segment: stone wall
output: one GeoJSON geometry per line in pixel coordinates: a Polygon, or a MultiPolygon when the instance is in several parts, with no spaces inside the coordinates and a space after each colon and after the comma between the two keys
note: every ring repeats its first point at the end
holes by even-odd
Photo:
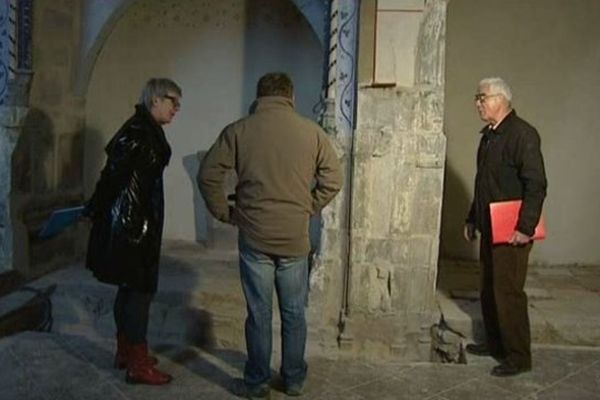
{"type": "Polygon", "coordinates": [[[72,93],[74,70],[77,61],[79,33],[79,2],[74,0],[49,2],[34,2],[33,15],[34,34],[32,40],[33,73],[29,98],[29,110],[22,122],[22,127],[12,157],[12,180],[11,209],[15,232],[14,241],[14,268],[29,276],[36,276],[62,265],[67,261],[75,259],[81,255],[82,227],[74,227],[57,237],[49,240],[41,241],[36,238],[36,232],[53,209],[79,204],[82,200],[82,130],[83,126],[82,99],[75,97],[72,93]]]}
{"type": "Polygon", "coordinates": [[[600,221],[600,208],[596,205],[600,194],[600,186],[595,183],[600,172],[600,159],[597,154],[600,147],[600,136],[597,132],[598,88],[600,84],[600,23],[600,0],[564,0],[463,0],[449,2],[448,27],[446,109],[445,123],[448,140],[448,146],[441,254],[444,259],[477,260],[479,242],[465,242],[462,236],[462,229],[473,195],[477,148],[483,123],[478,116],[473,100],[478,81],[486,76],[502,76],[512,88],[512,103],[518,115],[536,127],[540,135],[548,183],[548,191],[543,210],[547,224],[548,237],[534,245],[529,257],[530,263],[539,266],[571,265],[576,266],[600,265],[600,248],[597,244],[596,221],[600,221]],[[485,35],[491,20],[496,27],[511,27],[498,35],[485,35]]]}
{"type": "Polygon", "coordinates": [[[8,271],[12,269],[14,260],[13,251],[14,235],[13,233],[15,224],[10,211],[11,171],[11,158],[19,135],[22,122],[27,112],[26,107],[4,106],[0,106],[0,173],[1,171],[0,183],[0,272],[8,271]]]}
{"type": "MultiPolygon", "coordinates": [[[[410,53],[414,61],[408,74],[406,67],[379,77],[386,82],[376,82],[377,74],[372,75],[373,81],[362,84],[358,91],[357,124],[351,141],[338,137],[334,139],[348,175],[344,191],[324,214],[323,250],[311,280],[311,321],[319,321],[320,329],[312,328],[323,337],[339,325],[338,343],[344,353],[367,358],[392,357],[423,360],[429,357],[429,328],[438,317],[435,297],[446,140],[443,130],[444,63],[446,0],[429,0],[423,1],[409,1],[411,21],[418,17],[418,24],[412,24],[416,32],[408,32],[406,36],[415,38],[414,42],[399,41],[385,51],[392,53],[410,53]]],[[[378,71],[377,63],[388,60],[380,54],[375,61],[374,72],[378,71]]],[[[387,27],[394,30],[396,25],[390,20],[387,27]]],[[[331,343],[323,340],[323,348],[328,349],[331,343]]],[[[369,32],[385,28],[378,26],[369,32]]],[[[372,52],[365,52],[369,56],[377,56],[372,52]]],[[[374,22],[378,18],[366,18],[374,22]]]]}
{"type": "MultiPolygon", "coordinates": [[[[391,352],[401,357],[421,359],[429,357],[429,328],[435,317],[435,285],[437,268],[446,138],[443,133],[444,44],[446,1],[425,1],[414,43],[398,42],[396,50],[388,49],[390,53],[414,52],[413,86],[406,85],[406,76],[394,75],[396,86],[388,88],[366,87],[358,92],[358,123],[355,135],[351,221],[349,303],[349,330],[359,348],[374,347],[374,354],[391,352]],[[378,331],[379,341],[371,335],[378,331]]],[[[415,18],[411,10],[410,18],[415,18]]]]}
{"type": "Polygon", "coordinates": [[[30,0],[17,1],[13,0],[1,0],[0,5],[0,272],[12,271],[15,258],[13,248],[15,241],[14,231],[16,224],[11,207],[10,195],[13,181],[11,172],[12,155],[20,135],[23,122],[28,111],[27,107],[31,76],[31,31],[32,5],[30,0]]]}
{"type": "Polygon", "coordinates": [[[208,213],[197,187],[196,176],[199,163],[197,152],[207,151],[225,125],[246,115],[255,97],[256,83],[261,75],[269,71],[286,71],[292,76],[296,90],[296,110],[310,118],[315,118],[314,107],[319,101],[322,83],[323,49],[307,20],[291,0],[209,0],[201,2],[149,0],[131,4],[108,35],[91,74],[86,95],[86,118],[84,182],[86,196],[91,194],[105,161],[104,147],[125,120],[130,117],[143,85],[151,76],[166,76],[176,81],[183,90],[182,108],[173,122],[164,128],[172,150],[172,158],[164,173],[166,216],[163,237],[167,240],[182,240],[214,243],[215,228],[221,232],[231,230],[220,227],[208,213]]]}
{"type": "MultiPolygon", "coordinates": [[[[442,131],[446,0],[398,0],[380,2],[387,8],[404,4],[406,13],[379,19],[386,22],[370,30],[380,39],[374,42],[372,81],[364,83],[352,100],[358,102],[356,121],[349,123],[350,132],[340,129],[334,104],[329,103],[325,119],[346,173],[345,189],[323,213],[322,249],[311,273],[310,328],[321,348],[335,350],[341,345],[342,353],[374,358],[395,356],[406,359],[426,359],[429,351],[429,328],[436,317],[434,301],[446,139],[442,131]],[[409,55],[402,68],[384,69],[383,64],[398,62],[398,57],[388,58],[392,54],[409,55]],[[408,31],[398,33],[411,40],[394,40],[398,23],[403,21],[408,31]]],[[[13,180],[12,207],[17,226],[15,230],[15,266],[32,275],[38,274],[81,254],[84,228],[77,227],[50,241],[35,240],[35,231],[53,208],[77,204],[82,201],[82,163],[83,99],[73,95],[75,64],[79,63],[80,3],[74,0],[36,2],[34,12],[36,31],[33,42],[34,70],[30,99],[30,111],[23,119],[23,128],[16,145],[12,162],[13,180]]],[[[104,98],[93,111],[99,115],[127,98],[110,96],[104,98]]],[[[337,79],[355,79],[342,70],[337,79]]],[[[120,59],[110,64],[120,68],[120,59]]],[[[337,102],[342,108],[347,102],[343,99],[337,102]]]]}

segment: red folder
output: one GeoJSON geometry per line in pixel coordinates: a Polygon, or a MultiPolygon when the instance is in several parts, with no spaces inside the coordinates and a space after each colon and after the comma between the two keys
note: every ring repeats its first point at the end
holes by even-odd
{"type": "MultiPolygon", "coordinates": [[[[492,239],[494,244],[508,243],[513,234],[516,229],[517,224],[522,201],[520,200],[512,200],[510,201],[495,202],[490,204],[490,211],[492,230],[492,239]]],[[[545,222],[542,215],[536,227],[532,240],[543,240],[546,236],[545,222]]]]}

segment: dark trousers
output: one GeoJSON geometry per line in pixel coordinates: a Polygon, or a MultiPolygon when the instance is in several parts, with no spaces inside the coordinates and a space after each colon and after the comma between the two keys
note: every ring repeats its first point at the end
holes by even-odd
{"type": "Polygon", "coordinates": [[[532,245],[531,243],[524,246],[500,245],[492,245],[491,239],[485,235],[481,237],[480,250],[480,260],[482,269],[481,292],[481,304],[488,345],[494,356],[503,357],[516,366],[530,368],[531,364],[530,324],[528,314],[528,302],[524,287],[527,274],[528,258],[532,245]]]}
{"type": "Polygon", "coordinates": [[[114,308],[114,317],[117,330],[117,334],[123,334],[130,344],[141,344],[146,342],[149,312],[151,302],[154,294],[152,293],[141,292],[124,286],[120,286],[115,299],[114,308]]]}

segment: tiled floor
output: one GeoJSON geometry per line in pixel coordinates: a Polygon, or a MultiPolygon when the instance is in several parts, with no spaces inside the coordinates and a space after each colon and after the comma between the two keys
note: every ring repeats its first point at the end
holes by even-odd
{"type": "MultiPolygon", "coordinates": [[[[170,385],[159,387],[125,384],[123,372],[112,369],[112,343],[105,341],[93,341],[81,336],[34,333],[25,333],[0,340],[0,399],[81,400],[143,399],[148,400],[171,399],[235,399],[244,395],[241,380],[244,355],[238,351],[220,350],[208,353],[196,348],[158,346],[155,350],[161,360],[160,367],[174,375],[175,379],[170,385]]],[[[498,399],[551,400],[557,399],[600,400],[600,349],[534,348],[534,368],[532,372],[509,378],[498,378],[488,375],[495,362],[488,358],[469,358],[468,365],[415,363],[411,364],[385,363],[379,364],[317,358],[309,359],[309,374],[305,386],[304,399],[393,400],[494,400],[498,399]]],[[[271,394],[271,399],[286,399],[275,371],[271,394]]]]}

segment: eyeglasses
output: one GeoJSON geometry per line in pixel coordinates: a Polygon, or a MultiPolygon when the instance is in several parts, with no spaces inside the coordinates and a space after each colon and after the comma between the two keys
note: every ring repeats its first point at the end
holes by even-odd
{"type": "Polygon", "coordinates": [[[164,95],[163,98],[168,99],[170,100],[175,108],[180,108],[181,105],[177,97],[170,95],[164,95]]]}
{"type": "Polygon", "coordinates": [[[485,103],[488,98],[499,96],[501,94],[492,94],[478,93],[474,95],[474,101],[477,102],[485,103]]]}

